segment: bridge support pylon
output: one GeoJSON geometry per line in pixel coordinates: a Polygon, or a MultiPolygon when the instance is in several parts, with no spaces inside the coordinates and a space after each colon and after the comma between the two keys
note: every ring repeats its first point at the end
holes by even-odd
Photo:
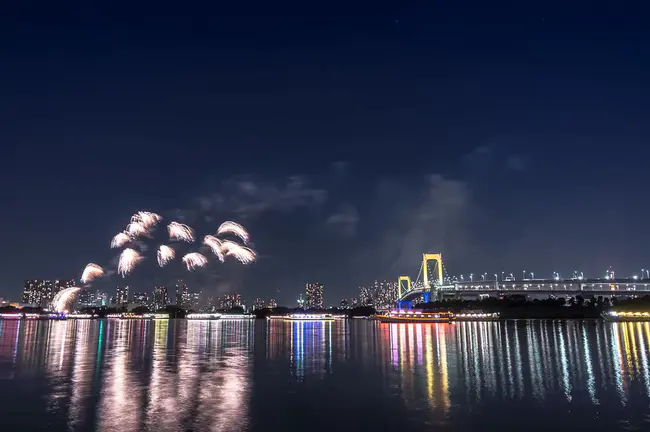
{"type": "Polygon", "coordinates": [[[398,309],[401,310],[403,309],[412,310],[412,301],[399,301],[398,304],[398,309]]]}
{"type": "Polygon", "coordinates": [[[424,253],[423,256],[422,268],[423,272],[424,285],[425,291],[424,298],[425,304],[429,301],[433,292],[435,298],[438,296],[435,288],[443,285],[443,266],[441,254],[424,253]],[[434,261],[436,264],[436,268],[434,268],[434,275],[430,275],[429,276],[428,263],[430,261],[434,261]],[[430,276],[434,277],[434,288],[430,282],[430,276]]]}

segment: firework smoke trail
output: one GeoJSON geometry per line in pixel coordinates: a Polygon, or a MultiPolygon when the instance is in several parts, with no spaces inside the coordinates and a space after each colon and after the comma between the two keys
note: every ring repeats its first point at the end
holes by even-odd
{"type": "Polygon", "coordinates": [[[148,234],[148,230],[145,227],[143,223],[139,222],[131,222],[127,227],[127,231],[132,238],[135,238],[144,235],[148,234]]]}
{"type": "Polygon", "coordinates": [[[146,211],[140,211],[131,217],[131,223],[139,223],[147,230],[157,225],[157,223],[161,221],[162,217],[158,214],[146,211]]]}
{"type": "Polygon", "coordinates": [[[57,313],[64,313],[69,303],[77,292],[81,289],[77,287],[70,287],[62,290],[56,294],[52,302],[52,306],[57,313]]]}
{"type": "Polygon", "coordinates": [[[251,249],[234,242],[227,240],[222,240],[222,247],[226,252],[226,256],[231,256],[233,257],[243,264],[249,264],[255,261],[258,255],[251,249]]]}
{"type": "Polygon", "coordinates": [[[218,258],[222,263],[226,260],[222,249],[222,241],[219,239],[211,235],[205,235],[203,243],[212,249],[212,251],[218,258]]]}
{"type": "Polygon", "coordinates": [[[163,267],[175,258],[175,250],[170,247],[165,245],[161,245],[157,253],[157,257],[159,266],[163,267]]]}
{"type": "Polygon", "coordinates": [[[237,223],[231,221],[227,221],[222,223],[218,229],[216,234],[220,235],[230,233],[240,238],[244,243],[248,243],[249,239],[249,234],[245,228],[241,225],[237,223]]]}
{"type": "Polygon", "coordinates": [[[84,270],[81,278],[81,282],[85,284],[100,276],[104,275],[104,269],[98,265],[93,263],[89,263],[84,270]]]}
{"type": "Polygon", "coordinates": [[[111,242],[110,248],[119,248],[123,246],[130,241],[130,237],[128,233],[124,232],[121,232],[114,236],[111,242]]]}
{"type": "Polygon", "coordinates": [[[193,252],[195,253],[189,253],[185,255],[182,259],[186,265],[188,270],[193,270],[196,268],[205,266],[208,262],[207,258],[199,253],[193,252]]]}
{"type": "Polygon", "coordinates": [[[119,258],[118,268],[117,272],[123,276],[123,277],[130,273],[141,259],[141,257],[139,253],[133,249],[127,248],[122,251],[122,252],[119,258]]]}
{"type": "Polygon", "coordinates": [[[170,239],[175,240],[184,241],[190,243],[194,241],[194,233],[192,229],[187,225],[176,222],[171,222],[168,226],[168,230],[170,239]]]}

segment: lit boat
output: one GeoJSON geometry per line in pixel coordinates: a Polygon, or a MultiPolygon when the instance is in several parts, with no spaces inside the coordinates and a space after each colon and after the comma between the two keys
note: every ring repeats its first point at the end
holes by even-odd
{"type": "Polygon", "coordinates": [[[284,319],[295,321],[329,321],[334,320],[334,317],[330,314],[291,314],[284,319]]]}
{"type": "Polygon", "coordinates": [[[376,317],[381,323],[449,323],[455,321],[456,317],[454,313],[449,311],[438,312],[404,311],[397,310],[381,314],[377,314],[376,317]]]}
{"type": "Polygon", "coordinates": [[[611,311],[602,313],[601,316],[605,321],[616,321],[614,322],[623,321],[650,321],[650,312],[623,312],[611,311]]]}
{"type": "Polygon", "coordinates": [[[192,320],[217,320],[222,318],[222,314],[212,313],[190,313],[186,315],[186,318],[192,320]]]}

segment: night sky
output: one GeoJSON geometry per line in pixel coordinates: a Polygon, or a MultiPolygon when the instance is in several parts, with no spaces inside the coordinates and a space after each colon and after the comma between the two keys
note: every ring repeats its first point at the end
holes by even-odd
{"type": "Polygon", "coordinates": [[[212,7],[188,2],[9,2],[0,6],[0,206],[0,295],[17,300],[25,278],[79,278],[85,264],[92,261],[114,271],[117,252],[108,248],[111,237],[122,229],[134,212],[143,208],[191,225],[202,237],[228,218],[247,226],[260,259],[250,266],[212,261],[208,268],[189,274],[179,262],[166,269],[157,269],[154,250],[166,234],[146,243],[148,259],[124,280],[116,274],[95,282],[92,289],[112,291],[120,283],[140,292],[183,276],[192,289],[215,294],[237,289],[245,298],[276,297],[280,303],[292,304],[308,281],[324,282],[326,304],[358,294],[357,287],[375,279],[417,274],[421,252],[442,252],[449,274],[535,271],[536,276],[550,276],[554,269],[568,276],[576,269],[600,277],[611,264],[620,276],[650,267],[648,216],[650,172],[650,13],[637,2],[508,2],[464,1],[304,2],[212,2],[212,7]]]}

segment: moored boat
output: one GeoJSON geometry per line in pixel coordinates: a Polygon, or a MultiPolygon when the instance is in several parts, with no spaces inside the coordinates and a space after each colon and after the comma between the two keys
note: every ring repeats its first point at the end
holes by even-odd
{"type": "Polygon", "coordinates": [[[334,320],[334,317],[330,314],[292,314],[285,317],[285,319],[295,321],[322,321],[326,320],[327,321],[334,320]]]}
{"type": "Polygon", "coordinates": [[[650,321],[650,312],[625,312],[609,311],[601,314],[601,317],[606,321],[620,322],[623,321],[650,321]]]}
{"type": "Polygon", "coordinates": [[[397,310],[375,315],[376,319],[383,323],[449,323],[455,321],[456,317],[454,313],[450,311],[425,312],[421,311],[405,311],[397,310]]]}

